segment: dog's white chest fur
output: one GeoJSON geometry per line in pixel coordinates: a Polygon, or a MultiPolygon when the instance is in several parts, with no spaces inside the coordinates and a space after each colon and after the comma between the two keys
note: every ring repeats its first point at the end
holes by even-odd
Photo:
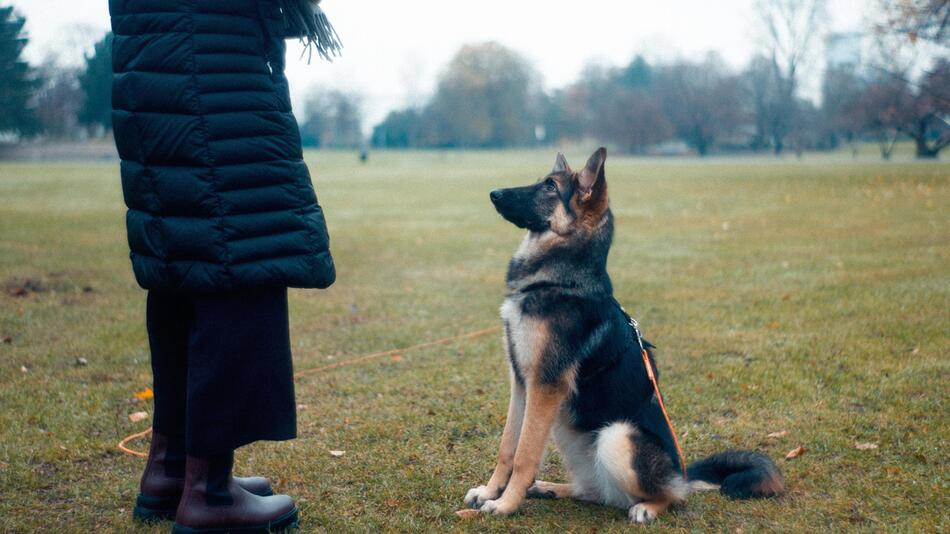
{"type": "Polygon", "coordinates": [[[510,360],[518,366],[522,374],[530,371],[536,363],[538,354],[546,340],[547,331],[546,326],[543,322],[533,317],[525,316],[522,312],[522,302],[524,298],[522,294],[516,294],[506,297],[500,309],[500,315],[506,327],[506,334],[507,338],[506,350],[513,350],[514,354],[509,354],[510,360]]]}

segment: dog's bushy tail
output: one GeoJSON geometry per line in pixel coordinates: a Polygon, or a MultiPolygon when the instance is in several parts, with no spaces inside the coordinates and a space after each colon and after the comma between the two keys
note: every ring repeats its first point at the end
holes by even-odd
{"type": "Polygon", "coordinates": [[[690,485],[694,489],[712,489],[717,487],[723,495],[733,498],[758,498],[775,497],[783,494],[786,490],[783,476],[773,461],[765,455],[749,451],[729,451],[719,453],[693,463],[688,466],[687,475],[690,485]]]}

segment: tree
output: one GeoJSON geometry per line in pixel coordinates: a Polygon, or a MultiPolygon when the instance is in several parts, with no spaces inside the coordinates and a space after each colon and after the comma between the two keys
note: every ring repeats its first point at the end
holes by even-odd
{"type": "Polygon", "coordinates": [[[0,7],[0,133],[11,134],[19,137],[35,133],[38,129],[38,124],[30,101],[34,90],[39,86],[39,82],[31,68],[21,57],[28,40],[23,31],[25,19],[14,12],[13,7],[0,7]]]}
{"type": "Polygon", "coordinates": [[[809,100],[801,98],[796,98],[796,110],[788,137],[790,146],[794,149],[796,156],[801,158],[805,150],[817,148],[821,141],[822,118],[820,110],[809,100]]]}
{"type": "Polygon", "coordinates": [[[579,120],[580,114],[576,112],[580,108],[571,102],[586,102],[585,98],[581,98],[570,88],[556,89],[549,95],[545,95],[541,104],[541,115],[540,120],[545,132],[545,142],[558,146],[568,142],[581,140],[585,133],[585,124],[579,120]]]}
{"type": "Polygon", "coordinates": [[[663,112],[657,99],[644,89],[618,87],[596,102],[597,124],[600,138],[618,144],[625,150],[640,154],[649,145],[658,143],[669,139],[673,132],[673,127],[663,112]]]}
{"type": "Polygon", "coordinates": [[[78,68],[66,66],[59,63],[56,58],[50,57],[38,69],[42,83],[35,95],[35,102],[36,114],[42,131],[45,135],[55,139],[64,139],[75,138],[79,136],[79,127],[77,118],[82,101],[82,93],[78,79],[80,72],[78,68]]]}
{"type": "Polygon", "coordinates": [[[945,58],[938,60],[934,68],[926,73],[921,80],[912,104],[900,129],[915,141],[916,154],[918,158],[936,158],[941,150],[950,145],[950,124],[947,119],[950,115],[950,60],[945,58]]]}
{"type": "Polygon", "coordinates": [[[497,147],[527,145],[534,142],[534,127],[538,122],[537,98],[540,93],[540,84],[534,71],[527,61],[514,52],[495,42],[463,46],[452,60],[438,82],[435,94],[424,114],[430,122],[427,142],[436,146],[455,147],[497,147]]]}
{"type": "Polygon", "coordinates": [[[304,106],[304,121],[300,126],[302,142],[305,146],[344,148],[353,148],[363,144],[362,129],[362,99],[353,94],[337,90],[321,91],[323,90],[310,91],[304,106]]]}
{"type": "Polygon", "coordinates": [[[903,36],[914,45],[919,40],[927,41],[946,48],[950,43],[947,38],[950,37],[950,4],[945,0],[904,0],[897,2],[890,0],[878,0],[878,11],[883,14],[883,18],[876,26],[876,30],[880,32],[895,33],[903,36]]]}
{"type": "Polygon", "coordinates": [[[881,16],[874,25],[876,50],[873,66],[882,76],[896,79],[895,85],[905,84],[913,94],[910,104],[901,115],[898,130],[914,139],[917,158],[935,158],[950,142],[948,129],[950,112],[950,69],[947,52],[950,47],[950,5],[944,0],[904,0],[900,2],[879,2],[881,16]]]}
{"type": "Polygon", "coordinates": [[[890,159],[894,147],[903,126],[907,122],[913,106],[914,95],[910,86],[903,78],[891,76],[885,74],[869,82],[853,105],[846,109],[857,126],[870,133],[878,143],[882,158],[886,160],[890,159]]]}
{"type": "Polygon", "coordinates": [[[706,155],[718,137],[735,132],[741,120],[740,83],[738,78],[730,73],[719,57],[710,54],[702,63],[680,61],[660,69],[657,75],[657,88],[655,92],[660,100],[664,114],[671,122],[677,135],[695,148],[700,156],[706,155]]]}
{"type": "Polygon", "coordinates": [[[616,92],[619,88],[615,73],[603,65],[591,63],[583,68],[577,80],[562,90],[555,91],[544,114],[544,125],[551,139],[579,142],[587,137],[607,141],[601,121],[605,114],[601,111],[610,101],[616,98],[616,92]]]}
{"type": "Polygon", "coordinates": [[[78,79],[83,99],[78,116],[79,122],[88,126],[100,129],[103,133],[111,129],[112,123],[111,115],[112,111],[111,99],[112,91],[112,48],[113,36],[110,32],[94,45],[92,53],[85,55],[85,66],[78,79]]]}
{"type": "Polygon", "coordinates": [[[855,109],[856,104],[860,99],[865,89],[866,84],[856,72],[854,66],[850,65],[830,66],[826,72],[822,82],[822,114],[824,134],[826,138],[827,145],[832,148],[837,147],[841,141],[853,143],[864,126],[859,119],[855,109]]]}
{"type": "Polygon", "coordinates": [[[373,146],[385,148],[407,148],[420,146],[422,137],[422,118],[420,112],[412,107],[404,110],[390,112],[382,122],[374,127],[371,139],[373,146]]]}
{"type": "Polygon", "coordinates": [[[655,92],[655,68],[651,66],[641,57],[637,55],[626,67],[614,68],[596,63],[588,64],[582,71],[577,81],[562,90],[555,92],[545,113],[545,129],[554,134],[549,137],[558,140],[568,139],[578,141],[587,137],[614,144],[622,150],[636,153],[643,152],[647,146],[668,140],[674,131],[664,114],[655,92]]]}
{"type": "Polygon", "coordinates": [[[878,78],[869,90],[875,98],[869,98],[872,103],[880,103],[881,99],[888,100],[883,95],[900,93],[907,94],[899,113],[893,116],[891,121],[893,128],[914,140],[917,158],[935,158],[949,142],[948,119],[950,112],[950,62],[946,56],[940,56],[928,66],[922,67],[923,62],[928,59],[920,41],[913,42],[899,33],[881,33],[876,36],[877,53],[873,66],[878,78]]]}
{"type": "Polygon", "coordinates": [[[774,138],[783,138],[786,134],[785,125],[787,121],[779,88],[780,82],[777,78],[778,73],[773,67],[771,60],[762,56],[757,56],[752,59],[741,77],[743,91],[749,102],[748,108],[754,124],[754,132],[750,147],[756,151],[772,146],[774,138]]]}
{"type": "Polygon", "coordinates": [[[770,111],[769,123],[771,142],[776,155],[781,154],[787,136],[796,122],[798,85],[802,70],[812,51],[814,44],[820,39],[827,16],[825,0],[757,0],[756,11],[765,29],[767,56],[773,71],[771,78],[775,101],[770,111]]]}
{"type": "Polygon", "coordinates": [[[651,86],[653,82],[653,69],[642,55],[637,54],[634,58],[619,74],[618,78],[620,83],[628,87],[647,88],[651,86]]]}

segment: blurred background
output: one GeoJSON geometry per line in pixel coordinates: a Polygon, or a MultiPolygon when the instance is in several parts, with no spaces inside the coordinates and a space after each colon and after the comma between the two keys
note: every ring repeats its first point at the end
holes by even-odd
{"type": "MultiPolygon", "coordinates": [[[[617,231],[608,266],[617,296],[658,346],[668,408],[689,460],[727,449],[755,449],[778,460],[792,491],[783,500],[740,504],[708,491],[660,520],[669,532],[950,532],[948,454],[950,390],[950,164],[950,4],[945,0],[584,0],[383,1],[323,0],[322,5],[344,41],[344,55],[331,63],[307,58],[300,43],[290,44],[286,67],[308,161],[330,230],[338,280],[326,291],[292,290],[289,299],[295,369],[309,372],[363,356],[496,326],[507,261],[523,234],[497,215],[487,197],[490,189],[526,184],[550,169],[558,149],[578,168],[598,145],[607,145],[611,205],[617,231]]],[[[143,297],[130,268],[118,164],[111,132],[109,15],[107,0],[0,0],[0,532],[165,533],[168,525],[133,526],[129,517],[143,460],[117,451],[116,442],[148,429],[152,407],[143,297]]],[[[298,439],[288,444],[258,443],[239,452],[243,472],[283,474],[274,485],[300,502],[304,532],[630,532],[625,512],[581,503],[534,501],[515,518],[461,521],[454,515],[466,490],[490,474],[507,407],[506,360],[497,335],[485,335],[310,374],[297,380],[298,439]]],[[[551,454],[541,477],[560,482],[568,477],[558,454],[551,454]]],[[[129,445],[146,451],[145,438],[129,445]]]]}
{"type": "MultiPolygon", "coordinates": [[[[623,153],[671,156],[729,154],[801,155],[808,151],[834,151],[855,157],[936,157],[950,142],[950,4],[944,0],[757,0],[641,2],[538,2],[406,0],[392,3],[326,0],[322,5],[344,41],[345,51],[333,64],[307,60],[299,43],[291,46],[287,63],[295,108],[305,146],[319,148],[488,148],[562,146],[602,143],[623,153]]],[[[36,160],[114,157],[110,129],[110,44],[108,7],[106,0],[21,0],[0,8],[0,159],[36,160]]]]}

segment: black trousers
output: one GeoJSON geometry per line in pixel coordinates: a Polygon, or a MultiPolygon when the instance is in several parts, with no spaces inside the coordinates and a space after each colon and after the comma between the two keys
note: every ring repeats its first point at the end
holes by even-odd
{"type": "Polygon", "coordinates": [[[154,291],[148,292],[146,317],[154,381],[154,430],[184,444],[186,452],[193,456],[206,456],[230,452],[243,445],[260,440],[286,440],[296,438],[296,414],[288,319],[287,288],[268,288],[202,295],[154,291]]]}

